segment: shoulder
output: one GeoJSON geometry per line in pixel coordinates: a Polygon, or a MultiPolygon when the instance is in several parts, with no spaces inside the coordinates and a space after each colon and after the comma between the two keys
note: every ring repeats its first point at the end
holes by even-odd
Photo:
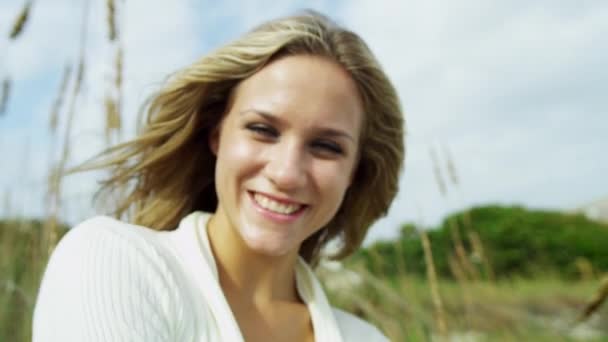
{"type": "MultiPolygon", "coordinates": [[[[171,277],[170,252],[161,242],[162,238],[159,232],[140,226],[130,224],[105,216],[97,216],[80,223],[70,230],[59,242],[51,255],[42,281],[48,280],[54,276],[64,276],[71,273],[72,281],[81,280],[87,284],[95,287],[95,283],[89,283],[92,278],[106,283],[111,277],[113,289],[125,284],[130,289],[138,286],[151,286],[144,283],[148,280],[152,281],[171,277]],[[132,283],[139,279],[142,283],[132,283]],[[125,279],[119,276],[125,274],[125,279]]],[[[168,283],[165,279],[163,283],[168,283]]]]}
{"type": "Polygon", "coordinates": [[[102,268],[119,268],[128,265],[127,261],[150,257],[155,247],[147,242],[150,238],[144,238],[148,234],[143,231],[143,226],[138,229],[133,226],[109,217],[99,216],[88,219],[69,230],[58,243],[50,256],[45,273],[45,277],[49,272],[56,271],[58,267],[64,270],[95,272],[94,270],[102,268]],[[123,262],[118,262],[117,257],[123,262]]]}
{"type": "Polygon", "coordinates": [[[333,313],[342,335],[342,336],[345,341],[355,341],[378,342],[384,342],[389,340],[375,327],[371,324],[352,314],[337,308],[333,307],[332,308],[333,313]]]}
{"type": "Polygon", "coordinates": [[[68,231],[64,237],[59,243],[57,248],[67,248],[64,246],[80,242],[91,242],[100,238],[105,239],[114,239],[124,241],[133,244],[140,244],[145,245],[150,243],[154,244],[155,236],[159,233],[148,228],[123,222],[113,218],[105,216],[96,216],[80,223],[68,231]]]}
{"type": "Polygon", "coordinates": [[[96,216],[82,222],[69,230],[59,242],[51,256],[51,262],[55,259],[76,254],[80,257],[74,261],[96,263],[105,262],[110,258],[120,262],[112,266],[119,267],[124,267],[128,266],[127,260],[143,264],[139,266],[151,265],[162,266],[172,257],[172,250],[166,246],[167,235],[165,231],[158,231],[145,227],[127,223],[107,216],[96,216]],[[87,257],[86,261],[81,259],[87,257]]]}
{"type": "Polygon", "coordinates": [[[172,330],[171,323],[166,319],[180,315],[179,303],[180,291],[169,262],[169,256],[159,241],[159,233],[147,228],[129,224],[104,216],[97,216],[75,226],[62,238],[51,255],[42,279],[34,312],[34,337],[81,338],[85,340],[97,340],[101,335],[88,335],[101,331],[115,333],[119,336],[149,339],[151,332],[166,334],[172,330]],[[143,329],[132,329],[128,327],[140,327],[143,329]],[[149,324],[156,327],[151,331],[149,324]]]}
{"type": "Polygon", "coordinates": [[[100,272],[112,270],[116,272],[131,267],[141,276],[151,276],[155,273],[159,273],[166,262],[169,250],[163,247],[159,232],[143,227],[127,223],[105,216],[97,216],[84,221],[69,230],[56,246],[49,260],[47,272],[54,267],[61,267],[66,270],[76,268],[89,274],[96,270],[100,272]],[[153,266],[156,270],[151,269],[147,266],[153,266]]]}

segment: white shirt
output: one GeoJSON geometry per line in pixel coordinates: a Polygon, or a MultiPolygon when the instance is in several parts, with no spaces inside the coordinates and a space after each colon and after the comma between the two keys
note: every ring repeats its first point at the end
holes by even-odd
{"type": "MultiPolygon", "coordinates": [[[[220,341],[240,342],[245,341],[220,286],[218,273],[206,231],[209,213],[196,212],[185,217],[174,231],[158,231],[126,223],[104,216],[95,217],[85,221],[69,231],[57,246],[50,259],[41,284],[34,312],[33,325],[33,341],[220,341]]],[[[324,292],[314,274],[301,258],[296,267],[296,281],[299,294],[309,308],[316,341],[338,342],[343,341],[388,341],[385,337],[372,325],[348,313],[330,306],[324,292]]]]}

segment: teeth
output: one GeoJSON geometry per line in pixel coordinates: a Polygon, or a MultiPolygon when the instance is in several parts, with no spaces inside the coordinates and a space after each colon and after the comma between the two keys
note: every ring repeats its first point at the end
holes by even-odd
{"type": "Polygon", "coordinates": [[[254,198],[257,203],[264,208],[277,213],[289,215],[295,212],[301,208],[301,205],[295,204],[286,204],[277,202],[269,198],[255,192],[254,198]]]}

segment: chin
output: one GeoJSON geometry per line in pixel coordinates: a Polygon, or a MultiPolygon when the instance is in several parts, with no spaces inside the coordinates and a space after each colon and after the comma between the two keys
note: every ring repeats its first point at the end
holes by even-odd
{"type": "Polygon", "coordinates": [[[283,257],[287,255],[289,255],[292,250],[290,249],[286,249],[274,248],[270,247],[270,248],[263,246],[264,247],[259,247],[254,249],[257,253],[270,257],[283,257]]]}
{"type": "Polygon", "coordinates": [[[273,257],[280,257],[285,256],[298,249],[299,246],[294,244],[289,241],[276,241],[278,239],[262,235],[249,236],[244,232],[242,232],[242,236],[244,241],[248,248],[257,253],[268,256],[273,257]]]}

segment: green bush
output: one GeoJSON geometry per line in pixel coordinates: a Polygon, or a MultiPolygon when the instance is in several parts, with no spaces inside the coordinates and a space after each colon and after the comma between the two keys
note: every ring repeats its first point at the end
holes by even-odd
{"type": "MultiPolygon", "coordinates": [[[[468,237],[470,232],[475,232],[479,235],[484,251],[496,277],[500,278],[515,276],[531,277],[539,272],[555,273],[568,278],[575,277],[579,273],[575,263],[577,259],[584,258],[592,265],[594,270],[602,272],[608,271],[608,225],[590,220],[582,215],[540,210],[530,210],[522,207],[484,206],[451,215],[444,220],[441,225],[427,230],[431,245],[436,268],[440,276],[452,277],[447,259],[454,256],[454,243],[452,237],[455,231],[460,235],[470,263],[483,274],[482,261],[473,255],[473,247],[468,237]]],[[[404,271],[424,275],[426,271],[424,256],[417,228],[411,224],[405,224],[401,229],[400,237],[394,241],[384,241],[378,242],[362,250],[352,258],[352,262],[362,262],[377,275],[403,274],[404,271]]]]}

